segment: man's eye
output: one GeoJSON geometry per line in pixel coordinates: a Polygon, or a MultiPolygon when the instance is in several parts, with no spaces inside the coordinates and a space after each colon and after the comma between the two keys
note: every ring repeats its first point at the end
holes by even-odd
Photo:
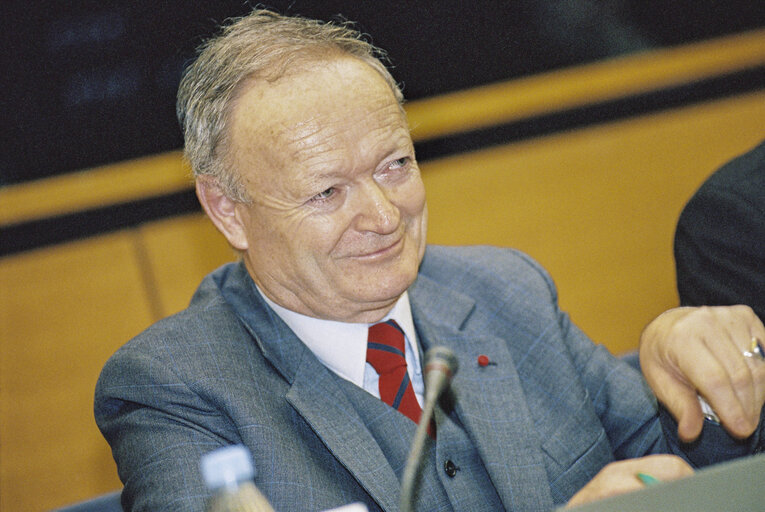
{"type": "Polygon", "coordinates": [[[409,157],[403,157],[394,161],[390,164],[390,168],[395,169],[404,167],[409,163],[410,159],[409,157]]]}
{"type": "Polygon", "coordinates": [[[320,201],[328,199],[335,194],[336,190],[333,186],[317,194],[311,198],[311,201],[320,201]]]}

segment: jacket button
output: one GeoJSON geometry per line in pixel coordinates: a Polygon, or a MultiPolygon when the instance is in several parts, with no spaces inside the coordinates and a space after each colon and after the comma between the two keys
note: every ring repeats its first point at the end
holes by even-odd
{"type": "Polygon", "coordinates": [[[447,476],[451,478],[453,478],[456,474],[458,468],[456,466],[451,460],[446,460],[444,464],[444,470],[447,476]]]}

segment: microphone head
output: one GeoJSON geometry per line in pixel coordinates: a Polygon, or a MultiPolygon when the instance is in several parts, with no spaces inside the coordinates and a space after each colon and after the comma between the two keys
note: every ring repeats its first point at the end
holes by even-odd
{"type": "Polygon", "coordinates": [[[427,350],[425,357],[424,374],[439,373],[446,377],[446,381],[450,381],[458,369],[458,361],[456,355],[449,349],[443,346],[434,346],[427,350]]]}

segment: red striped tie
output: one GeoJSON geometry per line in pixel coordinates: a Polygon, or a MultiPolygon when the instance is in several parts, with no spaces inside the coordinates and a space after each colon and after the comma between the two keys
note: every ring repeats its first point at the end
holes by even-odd
{"type": "Polygon", "coordinates": [[[381,399],[414,421],[418,424],[422,412],[414,392],[407,370],[405,355],[405,340],[404,333],[394,320],[372,325],[369,329],[368,338],[367,360],[379,374],[379,390],[381,399]]]}

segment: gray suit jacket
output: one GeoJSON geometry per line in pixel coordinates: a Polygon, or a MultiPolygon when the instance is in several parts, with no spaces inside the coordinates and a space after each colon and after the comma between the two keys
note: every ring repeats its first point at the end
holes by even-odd
{"type": "MultiPolygon", "coordinates": [[[[340,378],[321,364],[259,296],[242,264],[228,264],[204,279],[187,310],[154,325],[120,349],[106,364],[97,386],[95,408],[97,422],[113,450],[124,487],[123,504],[127,510],[202,510],[207,494],[198,467],[201,455],[223,445],[241,442],[252,451],[257,470],[256,483],[278,511],[322,510],[356,501],[364,502],[372,510],[397,511],[400,468],[393,468],[348,398],[340,378]]],[[[449,248],[430,246],[427,251],[418,278],[409,291],[415,324],[424,349],[436,344],[448,346],[457,354],[461,367],[453,382],[452,416],[459,422],[476,448],[498,497],[506,510],[546,510],[566,501],[609,461],[669,450],[655,403],[639,374],[593,343],[558,309],[555,288],[546,273],[527,257],[515,251],[485,247],[449,248]],[[476,363],[478,355],[487,354],[493,364],[483,367],[476,363]]],[[[487,493],[487,489],[462,488],[459,477],[446,481],[459,493],[487,493]]],[[[448,457],[449,447],[438,445],[436,457],[448,457]]],[[[390,434],[412,437],[414,423],[409,430],[390,434]]]]}

